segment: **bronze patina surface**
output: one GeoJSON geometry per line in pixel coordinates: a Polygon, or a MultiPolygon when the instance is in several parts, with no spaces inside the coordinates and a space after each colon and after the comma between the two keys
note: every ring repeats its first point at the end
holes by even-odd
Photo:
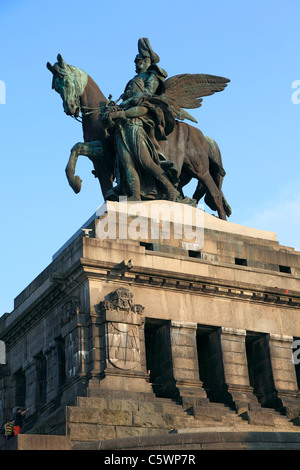
{"type": "Polygon", "coordinates": [[[65,113],[78,119],[81,112],[84,139],[84,143],[80,142],[73,146],[66,170],[68,181],[76,194],[81,188],[81,179],[75,175],[75,167],[79,155],[86,155],[91,159],[94,165],[93,173],[99,180],[105,200],[118,201],[121,196],[133,201],[156,199],[174,201],[195,205],[205,196],[205,201],[211,209],[217,211],[219,218],[226,219],[231,213],[231,209],[224,196],[221,188],[225,173],[219,148],[213,138],[205,137],[199,129],[182,121],[198,122],[186,109],[194,109],[201,106],[203,98],[225,89],[230,79],[206,74],[182,74],[167,78],[167,72],[159,66],[159,57],[153,50],[147,37],[138,40],[138,53],[135,59],[136,74],[126,86],[124,92],[116,102],[106,98],[91,77],[81,70],[67,64],[59,53],[56,63],[52,66],[48,61],[47,67],[53,74],[53,87],[61,96],[65,113]],[[183,188],[192,178],[198,179],[198,185],[192,199],[184,196],[183,188]]]}

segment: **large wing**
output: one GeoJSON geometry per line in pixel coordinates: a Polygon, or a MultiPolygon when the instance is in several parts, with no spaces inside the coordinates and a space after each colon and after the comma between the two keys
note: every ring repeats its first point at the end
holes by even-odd
{"type": "Polygon", "coordinates": [[[203,99],[202,97],[211,95],[224,90],[230,80],[226,78],[207,74],[180,74],[172,77],[166,80],[162,96],[167,101],[175,115],[179,119],[189,119],[195,122],[197,122],[193,117],[181,108],[193,109],[201,106],[203,99]]]}

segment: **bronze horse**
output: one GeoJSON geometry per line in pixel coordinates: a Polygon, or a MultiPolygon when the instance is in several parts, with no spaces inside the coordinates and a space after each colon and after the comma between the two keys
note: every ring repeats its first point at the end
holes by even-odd
{"type": "MultiPolygon", "coordinates": [[[[92,162],[94,166],[93,173],[99,180],[104,200],[108,190],[113,187],[114,175],[114,152],[112,140],[105,131],[102,121],[103,112],[108,103],[108,101],[92,78],[82,70],[67,64],[59,53],[56,63],[52,66],[48,61],[47,67],[53,74],[52,88],[59,93],[63,101],[63,106],[65,113],[77,119],[81,111],[84,142],[79,142],[72,147],[66,170],[66,174],[70,185],[76,194],[81,190],[81,178],[74,173],[79,155],[87,156],[92,162]]],[[[211,138],[205,137],[199,129],[180,121],[176,121],[175,129],[168,137],[167,141],[160,142],[163,154],[177,166],[179,181],[178,188],[183,197],[182,188],[193,178],[198,179],[198,185],[193,197],[198,202],[205,194],[205,201],[212,210],[217,211],[220,218],[226,220],[226,215],[230,217],[231,209],[226,200],[221,189],[225,172],[223,168],[220,151],[215,141],[211,138]]]]}

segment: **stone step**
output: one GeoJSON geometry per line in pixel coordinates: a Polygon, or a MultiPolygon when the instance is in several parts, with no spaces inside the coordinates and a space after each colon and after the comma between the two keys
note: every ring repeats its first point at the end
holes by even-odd
{"type": "Polygon", "coordinates": [[[73,404],[76,406],[89,408],[102,409],[122,410],[133,411],[146,411],[153,412],[177,414],[179,412],[184,412],[181,406],[175,402],[168,400],[146,401],[147,400],[140,401],[130,400],[126,400],[115,398],[112,399],[108,397],[77,397],[76,403],[73,404]]]}
{"type": "Polygon", "coordinates": [[[187,430],[187,432],[198,432],[196,430],[224,428],[247,431],[255,430],[300,432],[300,426],[295,426],[287,417],[272,409],[262,408],[258,411],[254,412],[256,420],[249,420],[249,416],[239,415],[235,411],[225,404],[208,402],[195,408],[184,410],[182,406],[172,399],[152,397],[150,401],[143,396],[141,400],[131,399],[126,399],[120,393],[113,397],[106,393],[101,393],[96,396],[78,397],[72,405],[61,409],[52,415],[34,430],[34,433],[49,434],[68,434],[74,444],[81,442],[88,448],[90,441],[94,442],[98,440],[110,439],[133,436],[144,436],[165,434],[187,430]]]}
{"type": "Polygon", "coordinates": [[[274,429],[284,429],[294,431],[295,427],[294,423],[289,420],[286,415],[280,413],[280,411],[278,410],[267,408],[261,408],[260,410],[255,412],[251,411],[243,413],[243,417],[250,425],[263,426],[261,427],[267,426],[274,429]]]}
{"type": "MultiPolygon", "coordinates": [[[[199,427],[199,420],[195,418],[192,410],[185,410],[178,404],[170,399],[161,399],[159,398],[155,401],[146,402],[144,401],[138,402],[131,400],[126,401],[119,399],[98,398],[82,397],[78,397],[77,401],[77,405],[82,408],[83,407],[107,410],[124,410],[128,411],[158,413],[166,415],[176,415],[169,418],[172,423],[178,424],[179,419],[182,423],[185,418],[189,418],[187,422],[189,424],[195,421],[195,425],[199,427]]],[[[218,421],[229,423],[242,419],[237,416],[235,411],[230,409],[227,405],[214,403],[208,405],[211,412],[201,417],[201,422],[213,422],[214,410],[218,410],[218,421]]]]}
{"type": "Polygon", "coordinates": [[[293,422],[289,421],[289,419],[288,418],[283,416],[284,417],[279,417],[275,416],[274,419],[274,423],[276,427],[286,427],[292,429],[293,429],[296,427],[293,422]]]}
{"type": "MultiPolygon", "coordinates": [[[[192,416],[176,416],[171,421],[165,420],[166,416],[150,414],[136,412],[132,417],[134,421],[132,422],[124,420],[124,414],[120,415],[106,416],[106,409],[102,413],[102,424],[99,424],[99,418],[93,413],[97,410],[89,409],[93,414],[90,416],[89,421],[82,422],[82,416],[73,410],[68,416],[68,433],[70,436],[73,444],[73,448],[89,448],[91,444],[88,442],[93,441],[126,437],[133,436],[144,436],[170,434],[180,430],[190,432],[196,432],[205,428],[214,429],[218,426],[227,427],[232,430],[232,424],[224,423],[216,423],[208,420],[199,422],[192,416]],[[117,419],[121,417],[123,421],[117,419]],[[107,418],[107,424],[104,423],[107,418]]],[[[234,428],[247,430],[249,426],[247,422],[239,421],[234,428]]]]}
{"type": "Polygon", "coordinates": [[[131,426],[137,428],[150,428],[167,431],[178,428],[192,427],[196,428],[209,425],[212,426],[218,423],[229,425],[238,423],[247,425],[248,423],[243,421],[234,411],[228,410],[224,413],[218,415],[218,420],[214,419],[213,415],[208,413],[201,415],[201,419],[196,419],[194,415],[187,415],[178,404],[174,406],[178,407],[171,413],[167,410],[153,409],[153,403],[148,404],[142,403],[126,403],[126,410],[121,408],[121,404],[113,400],[109,404],[110,408],[104,408],[99,400],[91,399],[87,400],[79,400],[83,405],[88,403],[90,406],[80,406],[77,408],[70,407],[68,410],[68,424],[79,422],[84,422],[89,425],[114,426],[126,427],[131,426]]]}
{"type": "Polygon", "coordinates": [[[162,434],[168,434],[171,430],[167,429],[126,426],[113,426],[96,424],[86,423],[68,423],[68,434],[70,437],[72,443],[81,442],[89,442],[99,440],[105,440],[110,439],[127,437],[134,436],[146,436],[162,434]]]}
{"type": "Polygon", "coordinates": [[[67,407],[67,419],[68,427],[74,423],[83,423],[91,425],[132,427],[145,428],[153,428],[169,430],[178,425],[178,422],[185,423],[188,419],[190,423],[195,419],[191,416],[187,416],[180,408],[176,413],[172,413],[157,411],[148,408],[142,409],[124,409],[102,408],[96,408],[79,406],[77,407],[67,407]]]}
{"type": "Polygon", "coordinates": [[[156,397],[154,393],[150,393],[130,391],[130,392],[126,391],[100,388],[97,386],[92,386],[87,389],[86,393],[87,393],[86,397],[93,398],[101,398],[120,399],[126,400],[147,401],[155,401],[156,397]]]}
{"type": "MultiPolygon", "coordinates": [[[[243,416],[238,416],[235,411],[231,409],[228,405],[220,403],[209,403],[206,409],[208,411],[203,414],[200,413],[200,418],[182,410],[181,406],[172,400],[164,398],[156,398],[156,400],[148,402],[143,400],[139,402],[132,400],[113,399],[101,397],[94,398],[88,397],[78,397],[77,404],[80,408],[94,408],[96,414],[98,409],[110,416],[112,411],[125,411],[133,413],[132,418],[139,421],[142,415],[151,427],[153,422],[157,423],[160,419],[156,414],[163,415],[163,421],[168,423],[167,428],[186,427],[201,427],[204,425],[214,425],[221,422],[224,425],[242,426],[247,428],[248,422],[243,416]],[[148,413],[152,414],[150,421],[148,413]],[[217,416],[213,415],[217,409],[217,416]]],[[[198,408],[203,412],[203,408],[198,408]]],[[[163,426],[160,423],[159,427],[163,426]]]]}

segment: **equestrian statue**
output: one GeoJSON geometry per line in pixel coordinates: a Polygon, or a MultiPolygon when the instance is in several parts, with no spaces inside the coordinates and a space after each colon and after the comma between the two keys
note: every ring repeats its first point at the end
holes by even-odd
{"type": "Polygon", "coordinates": [[[62,96],[64,112],[80,121],[82,125],[84,142],[79,142],[73,146],[66,168],[67,180],[76,194],[81,190],[81,178],[74,173],[79,155],[87,156],[92,162],[94,167],[92,172],[99,181],[104,199],[116,201],[125,196],[131,201],[166,200],[195,205],[204,197],[206,204],[224,220],[231,215],[231,209],[222,191],[222,184],[225,173],[219,148],[214,139],[204,136],[200,130],[184,121],[188,120],[198,123],[188,110],[200,107],[204,97],[224,90],[230,80],[223,77],[204,74],[182,74],[167,78],[167,72],[159,66],[159,57],[153,50],[147,37],[138,40],[138,53],[135,59],[136,74],[128,83],[119,99],[115,101],[105,97],[93,79],[84,71],[66,63],[59,53],[56,62],[53,66],[48,61],[47,68],[53,73],[52,88],[62,96]],[[192,198],[186,197],[183,192],[184,186],[190,182],[193,177],[199,182],[192,198]]]}

